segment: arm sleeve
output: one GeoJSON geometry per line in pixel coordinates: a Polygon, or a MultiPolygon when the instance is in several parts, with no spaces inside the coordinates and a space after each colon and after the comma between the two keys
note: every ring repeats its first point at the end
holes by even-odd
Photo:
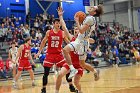
{"type": "Polygon", "coordinates": [[[91,26],[95,24],[95,22],[96,22],[94,17],[90,16],[87,16],[84,21],[83,24],[83,25],[87,25],[91,26]]]}

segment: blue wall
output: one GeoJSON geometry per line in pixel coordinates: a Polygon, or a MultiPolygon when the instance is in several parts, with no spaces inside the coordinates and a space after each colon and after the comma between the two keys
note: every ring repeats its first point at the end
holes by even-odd
{"type": "Polygon", "coordinates": [[[0,0],[1,5],[0,8],[0,17],[6,17],[11,15],[12,14],[13,14],[17,17],[22,17],[22,20],[24,20],[25,16],[25,1],[23,0],[19,0],[19,2],[16,2],[16,0],[0,0]],[[6,9],[9,8],[9,10],[6,9]]]}
{"type": "Polygon", "coordinates": [[[74,0],[74,3],[68,3],[64,2],[63,4],[63,8],[65,12],[64,13],[64,19],[67,20],[68,19],[73,20],[74,19],[74,15],[77,11],[81,11],[85,12],[85,7],[83,5],[83,0],[74,0]]]}
{"type": "Polygon", "coordinates": [[[66,21],[65,21],[67,25],[67,28],[70,29],[73,27],[74,21],[67,21],[70,20],[74,20],[74,16],[76,12],[81,11],[85,12],[85,6],[83,6],[83,0],[74,0],[74,3],[65,3],[67,2],[62,3],[63,5],[62,4],[64,12],[63,18],[64,16],[64,20],[68,20],[66,21]]]}
{"type": "MultiPolygon", "coordinates": [[[[38,14],[43,13],[43,11],[40,7],[36,1],[37,0],[29,0],[30,2],[29,1],[30,9],[31,17],[35,17],[37,13],[38,14]]],[[[58,18],[57,11],[56,10],[59,4],[57,2],[53,2],[49,9],[48,9],[47,13],[50,15],[54,14],[56,18],[57,16],[58,18]]],[[[44,5],[42,6],[46,9],[50,2],[42,1],[40,1],[41,5],[44,5]]]]}

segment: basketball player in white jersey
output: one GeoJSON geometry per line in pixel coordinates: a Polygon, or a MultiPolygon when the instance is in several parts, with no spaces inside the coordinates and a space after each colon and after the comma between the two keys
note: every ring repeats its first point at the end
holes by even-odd
{"type": "Polygon", "coordinates": [[[87,51],[89,47],[89,40],[91,29],[91,28],[95,28],[95,25],[96,21],[94,16],[98,17],[103,14],[103,9],[101,5],[97,5],[99,6],[90,6],[90,8],[88,10],[89,15],[86,17],[82,24],[82,26],[79,22],[79,21],[78,17],[75,17],[76,24],[79,30],[79,32],[78,36],[74,42],[72,42],[64,47],[64,52],[63,50],[66,60],[66,61],[69,65],[70,67],[70,72],[69,79],[70,79],[76,75],[78,71],[73,67],[69,53],[71,52],[69,51],[76,51],[79,55],[79,57],[80,65],[84,68],[88,70],[93,72],[94,74],[95,80],[96,82],[99,78],[99,72],[94,69],[91,65],[87,64],[85,64],[85,62],[87,55],[87,51]]]}
{"type": "Polygon", "coordinates": [[[13,79],[15,77],[16,73],[16,62],[15,61],[18,50],[17,46],[16,48],[16,43],[14,42],[12,42],[11,46],[12,44],[12,46],[9,51],[9,60],[13,63],[9,64],[13,71],[13,79]]]}

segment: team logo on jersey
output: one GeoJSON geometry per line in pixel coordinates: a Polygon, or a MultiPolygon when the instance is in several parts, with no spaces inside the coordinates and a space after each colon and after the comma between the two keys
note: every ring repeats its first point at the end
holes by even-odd
{"type": "Polygon", "coordinates": [[[58,36],[51,36],[51,39],[54,40],[59,40],[61,38],[58,36]]]}

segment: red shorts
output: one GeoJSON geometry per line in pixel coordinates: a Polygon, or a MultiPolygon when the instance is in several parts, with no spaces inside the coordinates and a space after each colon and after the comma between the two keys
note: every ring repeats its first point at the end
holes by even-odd
{"type": "Polygon", "coordinates": [[[50,68],[55,64],[57,65],[55,66],[62,68],[60,67],[65,67],[68,71],[69,69],[69,67],[64,58],[62,54],[63,53],[57,54],[48,54],[47,52],[46,57],[43,63],[44,67],[50,67],[50,68]]]}
{"type": "Polygon", "coordinates": [[[78,73],[77,74],[81,75],[82,78],[83,72],[83,68],[79,65],[73,64],[74,68],[78,70],[78,73]]]}
{"type": "Polygon", "coordinates": [[[32,67],[29,61],[27,60],[19,60],[19,64],[18,69],[20,71],[24,70],[22,69],[28,70],[32,69],[32,67]]]}

